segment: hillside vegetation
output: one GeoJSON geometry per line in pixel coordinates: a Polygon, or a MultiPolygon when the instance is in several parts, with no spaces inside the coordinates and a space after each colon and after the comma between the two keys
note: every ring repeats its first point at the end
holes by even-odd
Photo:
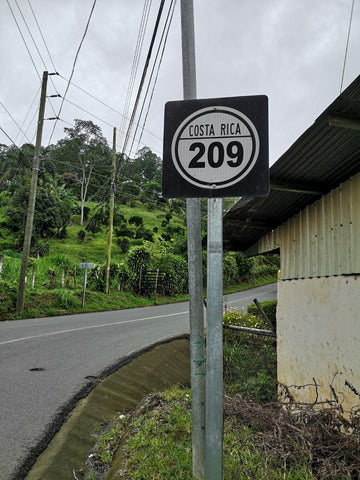
{"type": "MultiPolygon", "coordinates": [[[[166,200],[161,195],[161,159],[147,148],[142,149],[134,160],[117,154],[117,175],[114,187],[115,195],[109,289],[109,295],[105,295],[105,267],[110,214],[109,201],[111,189],[111,152],[99,128],[90,121],[75,120],[75,128],[65,128],[65,137],[56,144],[43,149],[41,155],[41,167],[39,172],[30,262],[29,262],[24,317],[118,308],[185,299],[187,294],[187,251],[185,202],[181,200],[166,200]],[[84,269],[79,268],[81,263],[94,263],[88,271],[85,307],[82,307],[84,269]]],[[[30,184],[33,146],[26,144],[21,147],[0,145],[0,319],[17,318],[15,310],[30,184]]],[[[273,280],[278,269],[278,256],[272,256],[247,259],[239,253],[229,252],[224,254],[224,287],[247,281],[255,285],[259,276],[268,275],[266,281],[273,280]]],[[[204,202],[203,217],[203,236],[206,236],[206,202],[204,202]]],[[[203,260],[204,286],[206,281],[206,251],[203,260]]],[[[226,208],[234,200],[225,200],[226,208]]]]}

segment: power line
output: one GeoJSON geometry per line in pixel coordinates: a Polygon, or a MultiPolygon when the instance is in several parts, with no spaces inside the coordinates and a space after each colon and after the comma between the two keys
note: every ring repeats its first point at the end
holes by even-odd
{"type": "MultiPolygon", "coordinates": [[[[39,91],[40,93],[41,86],[40,86],[37,91],[31,104],[29,108],[21,125],[21,127],[17,134],[16,139],[16,141],[18,137],[23,128],[33,106],[38,97],[39,91]]],[[[22,139],[25,137],[24,132],[23,135],[22,139]]],[[[25,131],[27,134],[27,129],[25,131]]],[[[21,143],[20,141],[19,143],[21,143]]]]}
{"type": "Polygon", "coordinates": [[[129,124],[126,134],[123,148],[122,152],[125,153],[126,148],[134,120],[140,97],[148,67],[152,53],[152,51],[157,33],[164,5],[165,0],[161,0],[158,13],[156,20],[155,25],[148,52],[144,67],[143,72],[138,90],[137,96],[135,102],[129,124]]]}
{"type": "MultiPolygon", "coordinates": [[[[111,106],[107,104],[102,100],[92,94],[73,82],[70,84],[87,95],[104,106],[118,115],[122,117],[127,120],[129,120],[129,118],[127,117],[122,113],[111,106]]],[[[161,137],[147,129],[143,130],[161,141],[161,137]]],[[[59,73],[59,77],[66,81],[70,81],[65,77],[59,73]]],[[[122,133],[121,130],[118,129],[119,132],[122,133]]]]}
{"type": "MultiPolygon", "coordinates": [[[[62,98],[62,101],[58,112],[57,117],[61,117],[60,116],[64,102],[70,86],[72,78],[74,74],[75,68],[80,51],[81,48],[86,36],[90,22],[96,3],[97,0],[94,0],[89,16],[87,22],[85,29],[77,51],[74,60],[69,80],[66,88],[65,93],[62,98]]],[[[52,132],[50,136],[49,143],[50,144],[53,134],[57,124],[57,119],[54,124],[52,132]]]]}
{"type": "Polygon", "coordinates": [[[23,134],[28,141],[30,142],[30,140],[23,131],[19,125],[7,109],[4,104],[0,101],[1,106],[3,107],[6,112],[13,121],[18,128],[23,134]]]}
{"type": "MultiPolygon", "coordinates": [[[[82,107],[67,99],[65,99],[66,102],[72,105],[82,111],[95,118],[113,129],[114,125],[111,124],[107,121],[95,114],[94,114],[82,107]]],[[[72,125],[74,124],[67,122],[64,120],[60,118],[59,120],[69,124],[72,125]]],[[[154,152],[160,153],[154,148],[149,145],[154,152]]],[[[110,147],[111,147],[111,143],[107,142],[110,147]]],[[[134,138],[131,135],[130,138],[134,138]]],[[[118,144],[117,142],[117,146],[121,146],[118,144]]]]}
{"type": "Polygon", "coordinates": [[[352,22],[354,6],[354,1],[356,0],[352,0],[352,2],[350,18],[348,30],[347,40],[346,44],[344,60],[342,72],[341,84],[340,89],[340,94],[341,94],[343,86],[345,70],[347,58],[348,49],[350,36],[352,22]]]}
{"type": "Polygon", "coordinates": [[[48,54],[54,70],[54,72],[56,72],[56,68],[54,64],[54,62],[51,55],[46,43],[46,42],[41,29],[38,22],[35,14],[31,4],[30,0],[28,0],[28,3],[30,7],[32,13],[36,24],[40,33],[42,39],[45,47],[48,54]]]}
{"type": "Polygon", "coordinates": [[[11,138],[1,126],[0,127],[1,131],[3,132],[10,141],[11,143],[15,145],[15,143],[11,138]]]}
{"type": "Polygon", "coordinates": [[[31,54],[25,39],[22,33],[19,25],[17,21],[13,11],[10,5],[9,0],[7,0],[7,3],[11,12],[13,18],[20,34],[30,58],[33,65],[40,81],[41,83],[41,77],[38,71],[33,58],[31,54]]]}
{"type": "MultiPolygon", "coordinates": [[[[41,53],[33,36],[30,28],[20,7],[18,3],[18,0],[15,0],[15,2],[20,14],[23,21],[29,34],[31,39],[40,58],[46,72],[48,70],[47,66],[41,53]]],[[[50,100],[49,102],[50,106],[54,114],[55,115],[57,114],[56,113],[50,100]]],[[[50,76],[50,80],[56,92],[56,89],[51,77],[50,76]]]]}
{"type": "MultiPolygon", "coordinates": [[[[131,146],[129,151],[131,153],[134,143],[135,137],[137,133],[138,128],[148,95],[151,83],[154,73],[157,61],[161,50],[160,60],[159,61],[156,75],[152,90],[151,96],[149,101],[148,106],[147,112],[144,120],[143,127],[144,127],[146,122],[151,103],[159,72],[162,61],[170,27],[172,20],[175,7],[177,1],[171,0],[169,8],[165,22],[160,40],[157,51],[154,61],[147,87],[144,97],[141,109],[136,126],[135,132],[131,146]]],[[[138,149],[142,136],[142,132],[141,132],[138,143],[137,149],[138,149]]]]}
{"type": "MultiPolygon", "coordinates": [[[[127,118],[129,110],[130,102],[134,85],[141,52],[150,10],[151,4],[151,0],[145,0],[143,11],[138,34],[137,42],[134,55],[131,73],[130,75],[126,98],[125,104],[123,112],[124,112],[120,129],[121,132],[125,131],[125,118],[127,118]]],[[[124,138],[120,137],[120,141],[122,142],[124,138]]]]}

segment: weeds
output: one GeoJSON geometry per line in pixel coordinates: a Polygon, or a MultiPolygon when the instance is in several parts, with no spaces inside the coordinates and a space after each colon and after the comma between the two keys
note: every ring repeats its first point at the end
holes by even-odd
{"type": "Polygon", "coordinates": [[[54,291],[56,302],[57,305],[62,308],[67,309],[73,307],[79,307],[80,305],[80,300],[75,294],[73,291],[66,289],[55,289],[54,291]]]}
{"type": "MultiPolygon", "coordinates": [[[[335,410],[317,411],[308,408],[297,413],[275,401],[276,385],[276,347],[274,341],[261,337],[224,331],[224,376],[225,384],[224,407],[224,480],[284,480],[334,480],[341,479],[358,480],[360,468],[359,418],[354,418],[349,436],[344,434],[340,418],[335,410]]],[[[172,479],[193,480],[191,465],[191,391],[183,387],[176,387],[161,394],[152,394],[145,399],[128,419],[125,434],[121,442],[107,479],[146,479],[167,480],[172,479]]],[[[256,328],[262,328],[261,321],[252,315],[229,312],[224,320],[256,328]]]]}

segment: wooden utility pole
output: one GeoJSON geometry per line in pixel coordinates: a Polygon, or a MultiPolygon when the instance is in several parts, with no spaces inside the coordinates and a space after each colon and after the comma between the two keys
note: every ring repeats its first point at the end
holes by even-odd
{"type": "Polygon", "coordinates": [[[111,252],[112,244],[113,222],[114,207],[115,189],[115,183],[116,161],[116,129],[114,126],[113,133],[113,141],[112,164],[111,189],[110,200],[109,228],[107,242],[106,265],[105,272],[106,290],[106,294],[110,293],[109,292],[109,280],[110,272],[111,252]]]}
{"type": "Polygon", "coordinates": [[[24,308],[25,293],[26,283],[26,279],[30,250],[34,216],[37,184],[40,160],[40,153],[43,127],[47,84],[48,72],[44,71],[43,74],[39,112],[37,130],[36,142],[33,162],[31,182],[25,232],[20,273],[20,277],[16,309],[16,313],[21,313],[24,308]]]}

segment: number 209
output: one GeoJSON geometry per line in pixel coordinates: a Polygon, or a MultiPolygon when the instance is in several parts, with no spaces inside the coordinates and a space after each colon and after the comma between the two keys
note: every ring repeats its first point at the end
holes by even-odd
{"type": "MultiPolygon", "coordinates": [[[[209,144],[208,149],[202,142],[195,142],[190,145],[189,150],[197,153],[195,155],[191,160],[189,164],[189,168],[206,168],[206,158],[210,167],[215,168],[219,168],[224,164],[225,158],[225,149],[222,143],[218,142],[213,142],[209,144]]],[[[226,148],[226,154],[229,159],[226,159],[226,163],[231,167],[239,167],[243,160],[244,154],[243,145],[237,141],[231,141],[226,148]]]]}

